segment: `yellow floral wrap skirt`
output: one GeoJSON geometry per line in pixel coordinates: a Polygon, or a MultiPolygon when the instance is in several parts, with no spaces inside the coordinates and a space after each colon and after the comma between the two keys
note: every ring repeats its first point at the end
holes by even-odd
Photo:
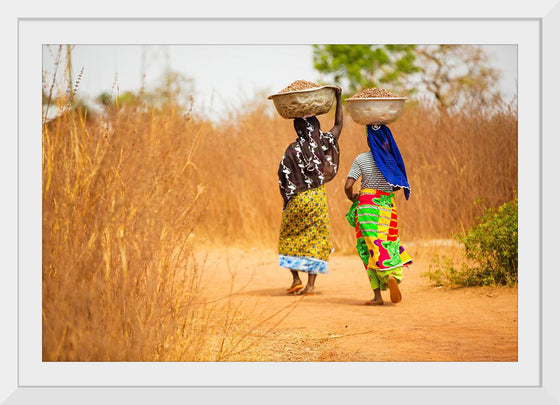
{"type": "Polygon", "coordinates": [[[312,274],[328,274],[328,260],[331,252],[330,231],[330,224],[325,186],[323,185],[299,193],[289,201],[282,214],[279,241],[279,258],[280,266],[293,270],[303,271],[312,274]]]}

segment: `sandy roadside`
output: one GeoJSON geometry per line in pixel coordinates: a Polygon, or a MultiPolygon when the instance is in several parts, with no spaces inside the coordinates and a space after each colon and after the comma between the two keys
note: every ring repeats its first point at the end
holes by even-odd
{"type": "Polygon", "coordinates": [[[397,304],[391,304],[387,291],[383,293],[385,305],[378,307],[365,306],[364,302],[372,297],[367,277],[358,257],[333,254],[329,264],[330,274],[318,277],[316,284],[317,295],[303,298],[286,295],[285,290],[292,280],[288,271],[278,266],[276,253],[272,250],[224,248],[221,255],[211,254],[206,256],[204,250],[199,250],[198,260],[204,260],[204,281],[210,298],[221,298],[234,291],[232,299],[243,319],[239,327],[241,335],[248,333],[243,342],[244,351],[236,361],[498,361],[517,361],[517,288],[479,288],[457,289],[433,288],[421,273],[428,269],[428,260],[418,259],[406,272],[401,287],[403,301],[397,304]],[[258,324],[267,317],[271,317],[268,321],[258,324]]]}

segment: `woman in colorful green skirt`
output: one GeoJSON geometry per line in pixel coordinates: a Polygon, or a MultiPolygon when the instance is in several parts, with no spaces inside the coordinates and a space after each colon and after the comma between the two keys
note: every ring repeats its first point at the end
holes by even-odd
{"type": "Polygon", "coordinates": [[[280,192],[284,200],[279,239],[279,265],[290,270],[292,277],[292,284],[287,290],[287,294],[313,295],[315,291],[315,281],[318,274],[328,274],[328,260],[332,249],[330,242],[330,226],[325,187],[324,184],[333,179],[338,172],[339,154],[338,140],[341,133],[343,118],[342,107],[340,99],[341,89],[337,88],[335,122],[331,130],[325,133],[321,131],[318,119],[314,116],[294,119],[294,126],[298,138],[288,146],[281,160],[278,172],[280,192]],[[308,273],[308,280],[305,289],[298,272],[308,273]]]}
{"type": "Polygon", "coordinates": [[[402,188],[408,201],[410,189],[402,157],[388,126],[367,126],[368,143],[370,150],[357,156],[353,162],[345,186],[345,192],[348,198],[353,204],[347,216],[349,223],[355,227],[358,253],[364,264],[375,297],[365,303],[369,305],[383,305],[381,291],[389,289],[391,301],[395,303],[401,302],[402,296],[398,285],[403,279],[402,268],[413,261],[400,242],[394,192],[402,188]],[[362,176],[360,194],[353,194],[353,185],[360,176],[362,176]]]}

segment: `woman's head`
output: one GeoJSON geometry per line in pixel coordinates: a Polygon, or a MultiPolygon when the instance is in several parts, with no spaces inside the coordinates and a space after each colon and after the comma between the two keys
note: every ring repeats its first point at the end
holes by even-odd
{"type": "Polygon", "coordinates": [[[372,148],[379,148],[381,145],[386,152],[391,152],[391,148],[388,140],[387,135],[385,135],[384,129],[379,125],[370,125],[366,127],[366,138],[368,145],[372,148]],[[370,136],[378,136],[381,141],[376,143],[372,143],[370,136]]]}
{"type": "Polygon", "coordinates": [[[312,117],[300,118],[295,118],[293,122],[294,123],[294,127],[298,136],[302,136],[307,133],[307,124],[311,124],[314,128],[320,129],[320,125],[319,120],[315,117],[317,116],[310,116],[312,117]]]}

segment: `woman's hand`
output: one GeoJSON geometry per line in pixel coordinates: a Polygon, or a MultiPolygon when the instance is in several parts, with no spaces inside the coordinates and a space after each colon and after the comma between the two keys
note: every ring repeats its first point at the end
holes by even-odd
{"type": "Polygon", "coordinates": [[[336,106],[335,118],[335,122],[333,127],[330,132],[334,135],[337,140],[342,130],[343,120],[343,112],[342,107],[341,96],[342,90],[340,86],[335,86],[336,106]]]}
{"type": "Polygon", "coordinates": [[[344,187],[347,198],[353,203],[358,196],[358,194],[353,193],[353,186],[356,180],[350,177],[348,177],[344,187]]]}

